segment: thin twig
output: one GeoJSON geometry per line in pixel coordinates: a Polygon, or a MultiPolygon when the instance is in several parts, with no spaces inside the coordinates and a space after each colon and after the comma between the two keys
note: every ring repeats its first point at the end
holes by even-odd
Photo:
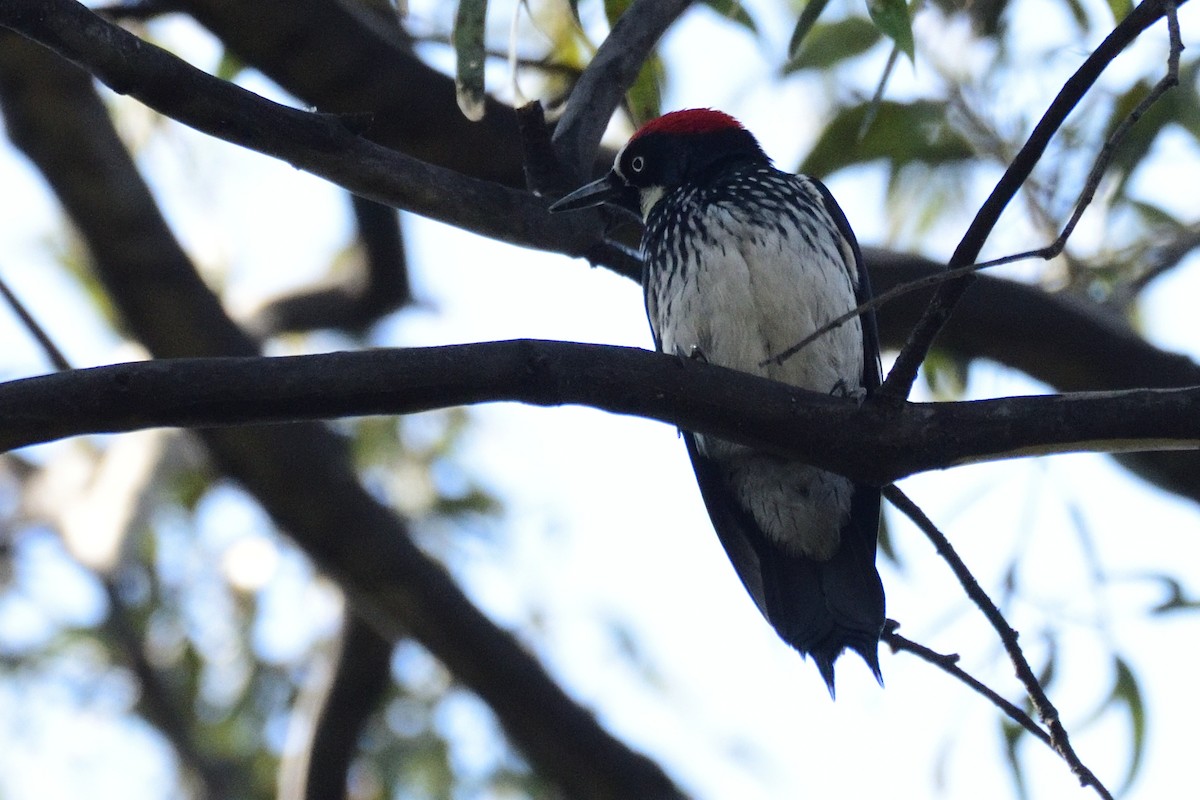
{"type": "Polygon", "coordinates": [[[1113,131],[1103,145],[1089,173],[1071,216],[1056,240],[1043,248],[1028,252],[1027,257],[1040,257],[1047,260],[1061,253],[1083,214],[1093,199],[1103,176],[1111,162],[1120,143],[1151,106],[1167,91],[1178,84],[1179,59],[1183,48],[1177,18],[1175,0],[1162,0],[1167,21],[1170,40],[1166,73],[1143,99],[1121,122],[1113,131]]]}
{"type": "Polygon", "coordinates": [[[781,364],[823,335],[868,311],[906,293],[968,276],[983,269],[1034,258],[1048,260],[1060,255],[1083,214],[1091,203],[1102,179],[1116,152],[1117,147],[1134,125],[1163,94],[1178,83],[1179,58],[1182,48],[1174,0],[1163,0],[1171,39],[1167,73],[1113,131],[1099,152],[1068,221],[1054,241],[1042,247],[982,262],[954,268],[893,289],[862,304],[831,321],[780,353],[760,363],[760,368],[772,363],[781,364]]]}
{"type": "Polygon", "coordinates": [[[1143,272],[1121,289],[1120,294],[1127,303],[1143,291],[1149,284],[1165,273],[1173,269],[1188,255],[1194,250],[1200,247],[1200,223],[1194,223],[1182,229],[1177,236],[1168,242],[1151,248],[1152,257],[1143,272]]]}
{"type": "Polygon", "coordinates": [[[814,341],[832,330],[869,311],[880,307],[892,300],[914,291],[938,285],[983,269],[1009,263],[1031,257],[1022,253],[928,275],[919,279],[898,285],[883,293],[876,296],[823,325],[807,336],[778,354],[758,363],[760,368],[773,363],[782,364],[814,341]]]}
{"type": "Polygon", "coordinates": [[[3,279],[0,279],[0,293],[8,303],[16,315],[44,352],[56,371],[67,371],[71,369],[71,365],[43,328],[36,320],[3,279]]]}
{"type": "Polygon", "coordinates": [[[861,142],[866,136],[878,115],[886,87],[897,63],[900,50],[899,45],[894,45],[886,63],[871,99],[867,106],[856,138],[861,142]]]}
{"type": "Polygon", "coordinates": [[[1091,786],[1104,800],[1112,800],[1112,795],[1073,750],[1067,733],[1060,720],[1058,711],[1050,701],[1027,660],[1018,642],[1018,634],[1009,624],[1001,612],[980,585],[944,535],[921,509],[894,484],[883,489],[883,496],[910,519],[926,534],[938,553],[948,564],[969,598],[982,612],[999,636],[1019,679],[1044,725],[1048,728],[1052,747],[1064,759],[1083,786],[1091,786]]]}
{"type": "MultiPolygon", "coordinates": [[[[1024,145],[978,212],[948,263],[950,270],[973,263],[1005,208],[1025,181],[1068,115],[1090,89],[1109,63],[1145,30],[1165,14],[1169,26],[1174,25],[1176,0],[1144,0],[1118,25],[1064,85],[1024,145]]],[[[899,400],[907,397],[930,347],[965,291],[972,284],[973,276],[969,274],[941,285],[902,350],[878,394],[899,400]]]]}
{"type": "Polygon", "coordinates": [[[942,654],[904,637],[896,632],[897,625],[890,620],[881,637],[882,641],[890,646],[894,652],[904,651],[913,654],[953,676],[990,701],[1016,723],[1044,743],[1053,748],[1053,743],[1049,734],[1042,728],[1023,710],[1003,697],[958,666],[959,656],[955,654],[942,654]]]}

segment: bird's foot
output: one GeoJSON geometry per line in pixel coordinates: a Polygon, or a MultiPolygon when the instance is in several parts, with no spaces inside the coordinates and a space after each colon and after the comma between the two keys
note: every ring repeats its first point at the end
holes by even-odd
{"type": "Polygon", "coordinates": [[[676,345],[675,350],[676,357],[684,364],[695,361],[707,364],[708,360],[704,353],[698,345],[694,345],[689,348],[685,348],[681,345],[676,345]]]}
{"type": "Polygon", "coordinates": [[[865,387],[852,387],[848,385],[844,379],[839,379],[829,393],[833,396],[854,399],[860,406],[867,397],[867,392],[865,387]]]}

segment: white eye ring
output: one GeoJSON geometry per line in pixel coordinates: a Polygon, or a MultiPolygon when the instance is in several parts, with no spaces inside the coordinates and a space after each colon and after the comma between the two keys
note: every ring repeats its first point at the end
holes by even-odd
{"type": "Polygon", "coordinates": [[[645,159],[641,156],[636,156],[631,160],[630,165],[633,171],[639,173],[645,168],[645,159]]]}

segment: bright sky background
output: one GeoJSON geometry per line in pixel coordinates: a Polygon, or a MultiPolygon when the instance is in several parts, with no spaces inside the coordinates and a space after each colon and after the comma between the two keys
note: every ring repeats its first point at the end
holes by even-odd
{"type": "MultiPolygon", "coordinates": [[[[506,503],[499,548],[469,539],[460,571],[468,592],[498,620],[518,630],[565,686],[620,737],[657,758],[686,789],[701,798],[862,797],[882,795],[1009,798],[1015,794],[1003,761],[997,711],[951,679],[911,656],[883,654],[884,690],[852,656],[840,662],[837,703],[831,703],[814,669],[778,640],[740,587],[711,530],[681,442],[669,426],[587,410],[492,406],[478,409],[464,460],[506,503]],[[626,657],[613,623],[625,631],[642,658],[642,670],[626,657]]],[[[1195,615],[1146,617],[1161,595],[1138,575],[1168,572],[1199,593],[1200,581],[1177,566],[1200,564],[1200,518],[1194,505],[1145,486],[1101,456],[1078,455],[974,467],[910,478],[902,486],[943,528],[994,598],[1013,553],[1024,547],[1018,596],[1005,607],[1036,667],[1045,653],[1039,632],[1051,623],[1060,629],[1059,680],[1050,688],[1081,756],[1113,789],[1120,785],[1129,751],[1127,721],[1115,712],[1084,725],[1112,684],[1112,651],[1121,653],[1138,673],[1149,711],[1145,760],[1129,798],[1179,796],[1196,753],[1195,615]],[[1084,552],[1089,545],[1112,581],[1101,590],[1092,585],[1084,552]]],[[[161,136],[148,116],[123,99],[122,125],[142,147],[140,161],[184,245],[227,287],[231,313],[244,316],[265,297],[318,278],[348,235],[348,204],[337,190],[288,166],[175,128],[161,136]]],[[[429,344],[526,337],[651,346],[638,286],[564,257],[524,251],[405,217],[419,307],[380,324],[373,345],[429,344]]],[[[160,798],[169,753],[151,730],[119,722],[133,688],[103,685],[81,699],[51,680],[34,687],[0,683],[0,797],[160,798]]],[[[821,117],[811,111],[812,85],[795,79],[781,91],[770,72],[790,30],[768,1],[757,13],[769,47],[703,13],[693,13],[663,43],[673,65],[665,107],[718,106],[741,118],[782,166],[794,164],[814,137],[821,117]]],[[[55,203],[26,164],[6,148],[0,152],[0,274],[30,305],[78,366],[129,359],[72,283],[62,278],[49,242],[58,242],[55,203]]],[[[961,653],[965,668],[1014,699],[1020,696],[997,641],[918,532],[889,513],[903,571],[883,563],[889,615],[903,622],[903,633],[941,651],[961,653]]],[[[307,568],[262,536],[262,518],[231,491],[210,501],[201,527],[215,557],[250,552],[277,580],[267,599],[285,610],[307,607],[303,626],[283,613],[258,636],[267,652],[292,653],[332,627],[336,606],[329,593],[306,591],[307,568]]],[[[1148,292],[1142,315],[1152,340],[1200,359],[1192,305],[1200,292],[1200,261],[1195,256],[1148,292]]],[[[22,575],[64,620],[94,620],[102,601],[80,572],[64,565],[49,534],[26,552],[22,575]]],[[[888,241],[878,174],[860,169],[828,180],[865,245],[888,241]]],[[[1063,40],[1040,85],[1024,87],[1038,112],[1084,52],[1066,26],[1046,25],[1028,43],[1032,53],[1063,40]]],[[[1029,740],[1022,749],[1033,798],[1083,797],[1062,761],[1029,740]]],[[[455,756],[466,769],[497,757],[476,734],[480,717],[466,700],[442,722],[464,736],[455,756]]],[[[976,363],[967,395],[985,397],[1046,391],[1012,370],[976,363]]],[[[46,369],[15,323],[0,313],[8,377],[46,369]]],[[[1199,176],[1162,171],[1143,178],[1158,199],[1175,196],[1179,212],[1194,214],[1199,176]]],[[[209,69],[218,55],[211,42],[172,24],[155,31],[209,69]]],[[[0,605],[0,640],[37,639],[39,620],[10,604],[0,605]]],[[[953,54],[957,36],[918,25],[919,47],[953,54]]],[[[920,63],[898,69],[892,96],[908,96],[925,76],[920,63]]],[[[951,250],[962,228],[949,227],[925,251],[938,256],[951,250]]],[[[1035,16],[1059,5],[1046,0],[1018,0],[1035,16]]],[[[1180,12],[1185,31],[1198,29],[1191,3],[1180,12]]],[[[1147,37],[1147,59],[1161,59],[1158,34],[1147,37]]],[[[995,255],[1028,246],[1000,238],[995,255]]],[[[277,97],[270,84],[249,76],[250,87],[277,97]]],[[[882,56],[864,68],[877,75],[882,56]]]]}

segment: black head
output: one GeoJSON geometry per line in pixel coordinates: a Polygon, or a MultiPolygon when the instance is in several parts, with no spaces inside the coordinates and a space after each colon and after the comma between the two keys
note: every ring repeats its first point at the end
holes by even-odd
{"type": "Polygon", "coordinates": [[[689,183],[702,184],[716,174],[732,165],[752,163],[770,164],[769,160],[753,136],[732,117],[722,112],[710,109],[690,109],[669,113],[642,126],[617,155],[613,168],[608,175],[571,193],[551,206],[552,211],[574,210],[612,202],[636,212],[644,218],[665,192],[689,183]]]}

